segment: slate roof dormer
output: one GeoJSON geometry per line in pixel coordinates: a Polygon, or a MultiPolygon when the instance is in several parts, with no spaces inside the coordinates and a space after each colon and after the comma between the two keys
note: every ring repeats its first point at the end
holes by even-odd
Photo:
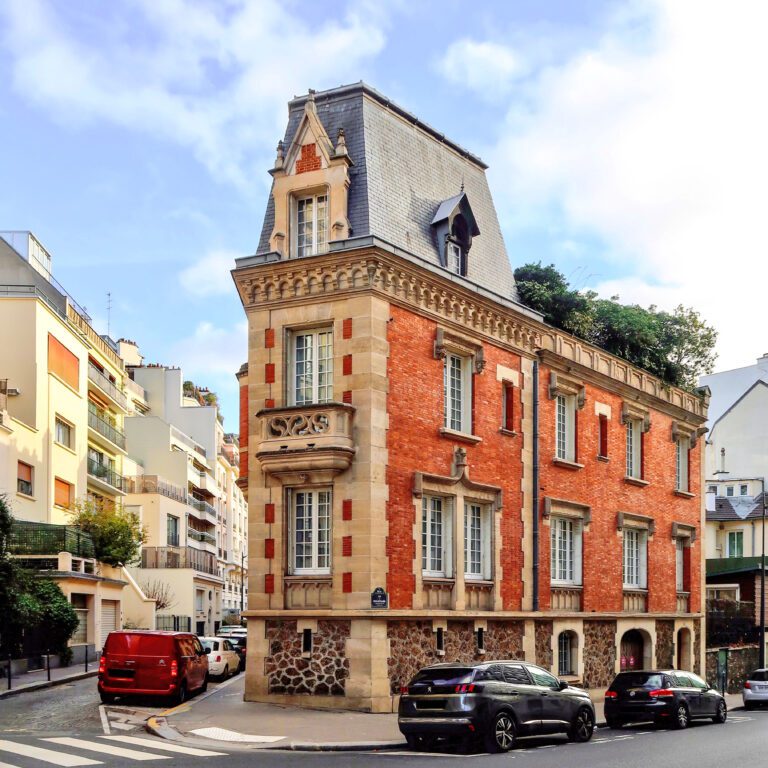
{"type": "Polygon", "coordinates": [[[517,301],[514,279],[485,173],[487,166],[478,158],[362,82],[299,97],[290,102],[287,128],[272,173],[275,179],[263,223],[257,255],[278,251],[282,258],[293,258],[290,212],[286,210],[282,178],[295,178],[298,169],[304,178],[291,183],[292,195],[309,176],[343,163],[336,180],[344,205],[330,188],[329,248],[353,247],[356,239],[374,237],[395,247],[403,257],[444,269],[446,265],[444,246],[435,232],[441,225],[435,218],[449,208],[448,219],[458,205],[469,225],[471,253],[459,278],[507,300],[517,301]]]}

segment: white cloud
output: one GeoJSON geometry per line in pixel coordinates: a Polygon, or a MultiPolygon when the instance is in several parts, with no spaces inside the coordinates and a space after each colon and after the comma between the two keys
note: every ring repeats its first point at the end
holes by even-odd
{"type": "Polygon", "coordinates": [[[309,76],[316,88],[359,79],[359,68],[384,47],[383,13],[365,13],[360,8],[311,28],[302,22],[301,14],[274,0],[240,0],[230,3],[203,3],[191,0],[140,0],[124,5],[108,5],[90,17],[81,12],[77,30],[67,23],[64,10],[48,0],[8,0],[0,11],[4,24],[3,43],[11,54],[13,85],[20,95],[63,122],[77,125],[105,121],[188,147],[217,179],[252,188],[254,175],[261,172],[266,148],[274,147],[284,128],[286,94],[305,92],[309,76]],[[91,39],[84,39],[83,28],[91,39]]]}
{"type": "Polygon", "coordinates": [[[763,348],[763,288],[768,279],[768,228],[764,227],[765,183],[768,174],[768,102],[761,97],[768,60],[763,31],[768,23],[768,5],[741,1],[728,7],[686,0],[631,3],[623,16],[611,18],[598,45],[538,74],[527,88],[528,100],[509,109],[491,165],[498,182],[497,203],[507,222],[546,220],[555,210],[564,220],[564,237],[599,239],[625,278],[598,287],[628,300],[670,306],[680,303],[694,306],[720,330],[720,367],[749,363],[763,348]]]}
{"type": "Polygon", "coordinates": [[[475,91],[484,98],[492,100],[508,91],[514,81],[524,74],[525,68],[520,54],[509,47],[490,41],[477,41],[466,38],[451,42],[442,59],[437,64],[438,71],[449,81],[475,91]]]}
{"type": "Polygon", "coordinates": [[[194,296],[202,297],[216,295],[234,294],[235,288],[229,271],[235,267],[234,260],[244,254],[232,251],[222,250],[212,252],[204,256],[196,262],[182,271],[179,276],[180,283],[187,292],[194,296]]]}

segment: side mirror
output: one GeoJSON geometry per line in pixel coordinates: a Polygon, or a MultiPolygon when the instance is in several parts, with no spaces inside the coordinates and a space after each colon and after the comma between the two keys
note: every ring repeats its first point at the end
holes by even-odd
{"type": "Polygon", "coordinates": [[[203,650],[203,655],[210,655],[211,652],[211,648],[207,647],[206,646],[203,650]]]}
{"type": "Polygon", "coordinates": [[[569,683],[565,680],[562,679],[558,681],[559,683],[558,690],[562,691],[563,690],[567,689],[569,687],[569,683]]]}

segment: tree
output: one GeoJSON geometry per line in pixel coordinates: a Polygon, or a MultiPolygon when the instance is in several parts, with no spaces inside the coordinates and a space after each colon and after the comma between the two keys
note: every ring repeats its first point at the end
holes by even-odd
{"type": "Polygon", "coordinates": [[[565,277],[552,265],[544,267],[539,263],[520,266],[515,272],[519,295],[522,302],[543,314],[547,323],[580,337],[652,373],[671,385],[694,391],[700,375],[712,372],[716,356],[714,350],[718,332],[706,323],[694,309],[678,306],[673,312],[659,311],[654,305],[646,309],[637,305],[622,305],[617,298],[599,299],[593,291],[580,292],[571,289],[565,277]]]}
{"type": "Polygon", "coordinates": [[[160,611],[170,609],[176,602],[175,596],[169,584],[158,580],[154,580],[141,585],[142,590],[147,597],[156,601],[156,610],[160,611]]]}
{"type": "Polygon", "coordinates": [[[91,535],[94,545],[94,553],[97,560],[113,566],[133,564],[139,562],[140,547],[146,540],[147,536],[136,513],[116,504],[97,502],[87,500],[76,502],[74,511],[70,513],[73,524],[91,535]]]}

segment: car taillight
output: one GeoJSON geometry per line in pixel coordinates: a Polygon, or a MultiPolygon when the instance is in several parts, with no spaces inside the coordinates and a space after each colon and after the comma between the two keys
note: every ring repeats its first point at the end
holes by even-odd
{"type": "Polygon", "coordinates": [[[470,693],[474,692],[479,689],[474,683],[470,684],[463,684],[455,686],[455,693],[470,693]]]}
{"type": "Polygon", "coordinates": [[[407,695],[408,693],[408,687],[406,686],[401,686],[400,691],[401,695],[407,695]]]}
{"type": "Polygon", "coordinates": [[[171,663],[171,668],[170,672],[171,678],[176,678],[178,675],[178,664],[177,660],[172,660],[171,663]]]}
{"type": "Polygon", "coordinates": [[[609,699],[617,698],[618,696],[617,692],[609,690],[605,692],[605,698],[607,699],[611,698],[609,699]]]}
{"type": "Polygon", "coordinates": [[[106,671],[106,660],[105,656],[102,655],[100,658],[98,673],[103,675],[106,671]]]}
{"type": "Polygon", "coordinates": [[[649,692],[649,696],[652,698],[670,698],[674,697],[674,692],[669,689],[656,689],[649,692]]]}
{"type": "Polygon", "coordinates": [[[245,656],[247,652],[247,648],[246,647],[242,647],[241,652],[243,656],[245,656]]]}
{"type": "Polygon", "coordinates": [[[746,681],[744,684],[744,688],[747,689],[751,689],[751,685],[750,681],[746,681]]]}

